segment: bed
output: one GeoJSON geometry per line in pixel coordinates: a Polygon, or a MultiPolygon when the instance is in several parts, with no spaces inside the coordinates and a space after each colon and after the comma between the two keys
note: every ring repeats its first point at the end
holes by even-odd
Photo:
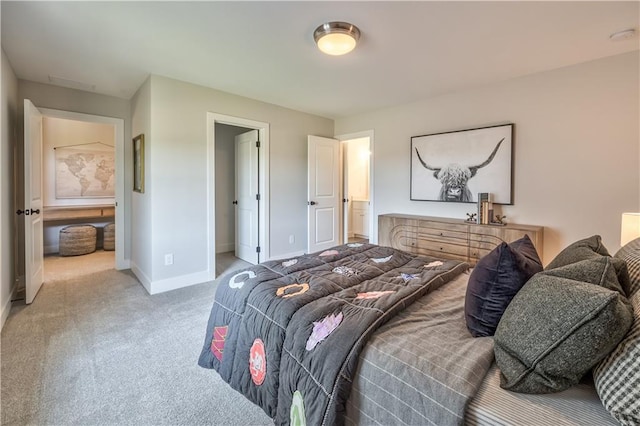
{"type": "MultiPolygon", "coordinates": [[[[258,405],[278,424],[428,424],[439,425],[474,424],[485,425],[514,424],[618,424],[601,402],[589,373],[563,391],[546,394],[517,393],[501,389],[501,371],[496,365],[494,353],[504,354],[494,346],[504,344],[495,336],[473,337],[469,332],[465,318],[465,300],[471,272],[467,263],[412,254],[388,247],[356,243],[294,258],[271,261],[232,273],[222,278],[216,293],[199,362],[200,366],[213,369],[233,388],[258,405]]],[[[556,280],[558,272],[552,271],[541,281],[556,280]]],[[[615,364],[612,350],[611,355],[599,363],[615,364]]],[[[630,410],[637,410],[638,401],[631,399],[630,410]]],[[[631,292],[628,282],[623,292],[631,292]]],[[[638,328],[636,308],[634,328],[638,328]]]]}

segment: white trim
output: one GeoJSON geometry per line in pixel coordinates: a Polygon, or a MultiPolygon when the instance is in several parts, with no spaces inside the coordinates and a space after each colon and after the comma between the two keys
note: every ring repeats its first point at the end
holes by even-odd
{"type": "Polygon", "coordinates": [[[166,292],[186,287],[211,281],[213,280],[208,271],[202,271],[200,272],[154,281],[150,282],[150,289],[147,290],[150,295],[166,292]]]}
{"type": "Polygon", "coordinates": [[[116,163],[115,180],[115,202],[117,206],[115,210],[116,235],[115,237],[116,245],[115,268],[118,270],[128,269],[129,259],[125,259],[125,192],[125,154],[124,129],[125,127],[123,119],[54,109],[44,108],[39,108],[43,116],[66,119],[85,122],[110,124],[115,127],[114,137],[115,139],[115,159],[116,163]]]}
{"type": "Polygon", "coordinates": [[[133,262],[130,262],[130,268],[138,280],[150,295],[151,293],[151,281],[147,275],[133,262]]]}
{"type": "Polygon", "coordinates": [[[263,261],[270,258],[269,235],[269,205],[270,201],[269,188],[269,148],[270,124],[243,118],[209,112],[207,112],[207,197],[208,201],[207,205],[208,233],[209,237],[208,248],[208,270],[213,272],[215,278],[215,154],[215,123],[255,129],[259,131],[260,144],[259,159],[260,165],[259,176],[260,182],[259,189],[261,196],[259,206],[260,210],[259,221],[259,244],[261,248],[260,259],[263,261]]]}
{"type": "Polygon", "coordinates": [[[375,180],[374,165],[375,161],[374,136],[374,130],[367,130],[369,131],[364,131],[346,134],[335,136],[335,138],[342,142],[348,140],[368,137],[370,142],[370,148],[371,154],[370,158],[369,195],[369,241],[373,244],[377,244],[378,238],[377,215],[375,213],[375,206],[374,202],[375,196],[375,180]]]}
{"type": "Polygon", "coordinates": [[[0,318],[0,331],[3,327],[10,313],[12,306],[12,300],[16,298],[16,294],[18,288],[16,280],[12,289],[11,288],[10,296],[3,306],[1,307],[0,318]]]}
{"type": "Polygon", "coordinates": [[[284,260],[300,256],[305,254],[306,252],[303,250],[299,251],[293,252],[290,253],[277,255],[278,256],[271,258],[265,260],[271,261],[274,260],[284,260]]]}

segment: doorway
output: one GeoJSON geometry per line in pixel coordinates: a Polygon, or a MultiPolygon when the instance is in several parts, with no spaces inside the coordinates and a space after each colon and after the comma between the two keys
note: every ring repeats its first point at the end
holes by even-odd
{"type": "Polygon", "coordinates": [[[370,234],[370,161],[371,154],[369,136],[342,141],[343,152],[344,178],[344,220],[345,242],[369,243],[370,234]]]}
{"type": "MultiPolygon", "coordinates": [[[[25,272],[19,271],[20,280],[37,292],[39,285],[31,283],[27,257],[39,256],[41,265],[45,253],[56,253],[60,251],[59,239],[60,229],[71,224],[90,224],[95,227],[96,241],[102,247],[103,225],[112,223],[109,233],[109,240],[113,239],[113,251],[108,256],[112,268],[126,269],[124,235],[124,120],[65,111],[39,108],[25,99],[25,103],[39,118],[37,122],[31,122],[31,114],[25,114],[25,145],[34,146],[28,150],[37,153],[35,157],[25,151],[24,166],[29,175],[28,182],[39,179],[43,186],[39,191],[42,213],[36,211],[42,225],[39,229],[40,236],[33,236],[34,241],[39,240],[39,248],[29,243],[24,251],[25,272]],[[27,138],[26,127],[38,126],[37,138],[32,140],[32,130],[27,138]]],[[[35,295],[27,292],[26,302],[30,303],[35,295]]],[[[25,243],[32,239],[24,234],[25,243]]],[[[85,262],[96,263],[91,258],[85,262]]],[[[25,180],[25,202],[27,184],[25,180]]],[[[78,265],[79,259],[73,259],[78,265]]],[[[44,277],[40,275],[40,284],[44,277]]]]}
{"type": "Polygon", "coordinates": [[[212,268],[218,276],[228,263],[236,259],[255,264],[269,259],[268,234],[268,206],[269,200],[268,187],[268,176],[269,124],[241,118],[208,113],[209,171],[209,180],[212,184],[209,190],[209,217],[211,246],[215,249],[209,261],[214,263],[212,268]]]}
{"type": "Polygon", "coordinates": [[[258,201],[255,196],[258,192],[258,171],[256,142],[258,138],[258,131],[243,127],[215,123],[216,146],[214,155],[215,159],[216,199],[216,254],[224,253],[253,264],[258,264],[258,254],[255,250],[258,245],[258,201]]]}
{"type": "Polygon", "coordinates": [[[374,207],[374,132],[370,130],[356,133],[342,135],[331,138],[308,135],[307,182],[308,189],[307,230],[308,235],[307,253],[323,250],[330,246],[349,242],[351,236],[353,241],[367,241],[373,244],[377,244],[377,220],[374,207]],[[350,144],[354,159],[350,167],[348,160],[350,144]],[[318,226],[318,219],[322,219],[322,223],[318,226]],[[353,182],[349,184],[349,175],[353,182]],[[354,211],[356,216],[354,221],[354,211]],[[335,196],[339,193],[340,197],[335,196]]]}
{"type": "Polygon", "coordinates": [[[374,132],[371,130],[337,136],[342,146],[342,188],[343,194],[342,229],[344,242],[368,242],[377,245],[377,220],[374,207],[374,132]]]}

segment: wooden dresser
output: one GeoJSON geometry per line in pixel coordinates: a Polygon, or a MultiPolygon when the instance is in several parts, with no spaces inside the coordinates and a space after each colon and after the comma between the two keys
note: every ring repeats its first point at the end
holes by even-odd
{"type": "Polygon", "coordinates": [[[535,246],[541,259],[543,255],[543,226],[509,224],[505,226],[485,225],[480,225],[456,219],[399,214],[386,214],[378,216],[378,243],[412,253],[436,257],[461,260],[473,265],[481,258],[502,242],[512,242],[527,234],[535,246]]]}

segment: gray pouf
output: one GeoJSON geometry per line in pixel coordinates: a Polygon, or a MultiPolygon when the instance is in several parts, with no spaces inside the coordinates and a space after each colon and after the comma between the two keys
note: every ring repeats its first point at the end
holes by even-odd
{"type": "Polygon", "coordinates": [[[108,223],[104,228],[104,232],[103,249],[106,251],[111,251],[115,250],[115,223],[108,223]]]}
{"type": "Polygon", "coordinates": [[[92,225],[72,225],[64,227],[60,230],[59,245],[59,252],[60,256],[71,256],[82,255],[94,252],[96,249],[96,245],[97,229],[92,225]]]}

